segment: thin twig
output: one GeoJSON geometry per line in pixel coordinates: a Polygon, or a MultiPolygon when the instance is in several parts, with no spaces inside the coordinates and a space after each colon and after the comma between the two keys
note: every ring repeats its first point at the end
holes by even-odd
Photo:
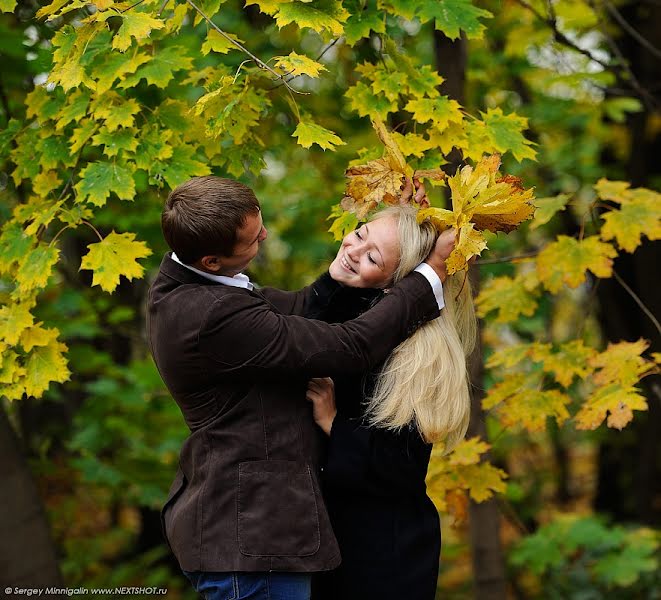
{"type": "Polygon", "coordinates": [[[163,0],[163,2],[157,14],[158,17],[160,17],[170,0],[163,0]]]}
{"type": "Polygon", "coordinates": [[[602,3],[624,30],[642,46],[648,50],[654,57],[661,59],[661,51],[654,46],[636,30],[631,26],[613,4],[607,0],[602,0],[602,3]]]}
{"type": "Polygon", "coordinates": [[[644,304],[636,294],[626,283],[613,268],[613,274],[615,278],[620,284],[629,294],[638,305],[644,313],[645,313],[655,326],[660,335],[661,333],[661,325],[652,313],[644,304]]]}
{"type": "Polygon", "coordinates": [[[252,53],[244,46],[221,29],[191,0],[186,0],[186,2],[204,18],[214,30],[226,39],[227,41],[235,46],[250,57],[259,67],[271,73],[285,85],[288,89],[295,93],[306,95],[306,93],[297,91],[289,86],[286,80],[272,68],[252,53]]]}
{"type": "MultiPolygon", "coordinates": [[[[285,73],[283,76],[283,81],[273,86],[269,91],[276,89],[284,84],[289,82],[301,76],[303,74],[294,75],[287,77],[290,73],[285,73]]],[[[337,43],[344,36],[341,36],[331,41],[322,51],[316,59],[317,62],[323,57],[325,53],[337,43]]]]}
{"type": "Polygon", "coordinates": [[[534,257],[538,255],[538,251],[533,251],[535,252],[525,253],[520,255],[516,255],[498,258],[483,260],[477,260],[475,264],[478,266],[492,264],[514,261],[518,259],[522,259],[534,257]]]}
{"type": "Polygon", "coordinates": [[[129,11],[146,1],[144,0],[139,0],[132,5],[121,11],[119,12],[122,14],[129,11]]]}
{"type": "Polygon", "coordinates": [[[83,223],[89,227],[95,232],[101,242],[104,239],[95,227],[89,222],[85,220],[83,220],[82,223],[83,223]]]}

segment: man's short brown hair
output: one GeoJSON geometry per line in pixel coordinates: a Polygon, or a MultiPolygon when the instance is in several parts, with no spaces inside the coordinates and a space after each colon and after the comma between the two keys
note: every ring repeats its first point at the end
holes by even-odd
{"type": "Polygon", "coordinates": [[[161,219],[163,234],[168,245],[183,263],[190,264],[205,256],[212,255],[231,256],[235,247],[238,229],[245,224],[247,215],[259,213],[260,205],[253,191],[247,186],[239,182],[214,176],[205,176],[194,178],[182,184],[171,192],[166,202],[161,219]]]}

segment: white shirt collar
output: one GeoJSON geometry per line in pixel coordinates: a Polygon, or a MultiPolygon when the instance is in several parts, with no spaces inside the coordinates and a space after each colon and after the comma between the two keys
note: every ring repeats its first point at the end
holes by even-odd
{"type": "Polygon", "coordinates": [[[246,288],[244,289],[252,290],[254,286],[246,275],[240,273],[232,277],[230,277],[219,275],[215,275],[205,272],[183,263],[181,261],[173,251],[171,257],[174,261],[186,268],[205,278],[218,283],[235,287],[246,288]]]}

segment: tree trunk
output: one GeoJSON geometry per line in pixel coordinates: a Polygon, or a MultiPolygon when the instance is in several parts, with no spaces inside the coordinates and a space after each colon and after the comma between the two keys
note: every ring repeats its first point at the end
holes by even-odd
{"type": "MultiPolygon", "coordinates": [[[[623,432],[608,430],[600,447],[598,485],[594,508],[608,513],[618,520],[634,520],[653,525],[661,524],[661,460],[661,415],[660,378],[655,376],[645,379],[643,387],[649,406],[648,413],[635,413],[635,421],[623,432]]],[[[613,279],[605,279],[599,286],[600,319],[606,339],[611,342],[644,338],[651,342],[650,351],[661,352],[661,341],[656,327],[619,283],[613,279]]],[[[661,149],[661,135],[652,133],[653,106],[643,111],[631,114],[627,122],[630,139],[630,154],[626,169],[626,178],[633,186],[653,186],[661,174],[658,158],[661,149]]],[[[661,244],[647,240],[631,255],[623,252],[615,261],[614,269],[654,315],[661,315],[661,287],[658,283],[658,266],[661,262],[661,244]]],[[[649,91],[658,106],[661,101],[661,63],[641,43],[623,31],[617,42],[641,86],[649,91]]],[[[661,4],[633,2],[621,9],[622,16],[643,37],[653,44],[658,40],[658,32],[661,27],[661,4]]]]}
{"type": "Polygon", "coordinates": [[[58,567],[56,553],[50,535],[49,524],[25,457],[21,453],[18,439],[1,404],[0,406],[0,479],[2,483],[0,490],[0,530],[3,534],[0,538],[0,589],[14,586],[28,588],[65,587],[58,567]]]}
{"type": "MultiPolygon", "coordinates": [[[[479,504],[471,500],[469,506],[469,518],[474,584],[474,597],[478,600],[497,600],[506,598],[506,580],[503,553],[500,541],[500,516],[498,506],[494,499],[479,504]]],[[[446,80],[440,87],[441,92],[456,100],[463,105],[467,54],[466,40],[462,37],[454,41],[446,37],[442,32],[434,30],[434,40],[437,72],[446,80]]],[[[468,437],[478,436],[488,442],[481,402],[484,394],[483,367],[481,342],[478,337],[478,347],[469,360],[470,379],[473,385],[472,394],[471,420],[468,431],[468,437]]],[[[479,274],[477,271],[470,276],[475,295],[479,292],[479,274]]],[[[458,157],[449,156],[451,164],[458,163],[458,157]]],[[[489,460],[488,453],[483,459],[489,460]]]]}

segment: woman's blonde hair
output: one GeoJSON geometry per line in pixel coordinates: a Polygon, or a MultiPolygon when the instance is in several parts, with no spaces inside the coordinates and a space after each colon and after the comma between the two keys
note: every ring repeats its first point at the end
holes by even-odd
{"type": "MultiPolygon", "coordinates": [[[[423,325],[409,338],[400,344],[389,357],[379,375],[367,408],[368,421],[374,426],[396,430],[414,424],[425,441],[431,443],[443,441],[446,454],[466,436],[470,414],[470,400],[467,358],[474,348],[477,334],[477,324],[471,290],[466,271],[448,277],[443,284],[445,305],[438,318],[423,325]]],[[[393,283],[397,283],[425,259],[434,246],[438,233],[430,221],[417,222],[417,210],[411,206],[393,206],[376,213],[374,219],[396,218],[398,222],[400,262],[393,276],[393,283]]]]}

